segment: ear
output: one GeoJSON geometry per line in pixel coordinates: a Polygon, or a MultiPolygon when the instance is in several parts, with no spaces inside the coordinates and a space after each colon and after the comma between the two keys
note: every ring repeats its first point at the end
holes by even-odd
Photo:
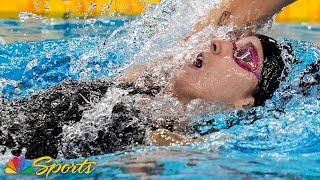
{"type": "Polygon", "coordinates": [[[253,107],[254,105],[255,100],[254,99],[252,96],[248,96],[250,97],[243,98],[239,100],[238,100],[234,103],[234,107],[240,109],[244,109],[253,107]]]}

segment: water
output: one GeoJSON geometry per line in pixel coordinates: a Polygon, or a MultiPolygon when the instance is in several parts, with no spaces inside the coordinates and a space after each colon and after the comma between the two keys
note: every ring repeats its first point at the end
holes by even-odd
{"type": "MultiPolygon", "coordinates": [[[[284,42],[292,44],[297,58],[303,62],[293,67],[288,77],[288,81],[282,85],[271,100],[267,102],[266,106],[247,111],[236,111],[211,115],[221,124],[219,132],[209,134],[204,143],[199,143],[186,147],[177,146],[165,148],[153,147],[138,147],[128,152],[120,152],[89,158],[97,162],[97,169],[90,175],[79,175],[78,178],[124,179],[149,178],[160,179],[202,179],[211,178],[218,179],[222,178],[301,179],[317,179],[320,175],[320,103],[318,86],[307,90],[309,97],[304,97],[303,93],[296,85],[288,88],[289,84],[297,85],[300,73],[310,64],[320,58],[320,49],[315,46],[319,43],[320,28],[316,26],[311,27],[306,25],[280,25],[273,28],[269,33],[284,42]],[[227,119],[237,120],[239,124],[227,130],[224,125],[227,119]],[[251,119],[255,119],[254,124],[249,123],[251,119]]],[[[55,21],[39,19],[29,19],[22,21],[0,21],[0,35],[1,39],[0,56],[0,83],[1,94],[9,99],[26,97],[32,94],[60,83],[67,79],[76,79],[107,78],[115,75],[115,70],[121,68],[135,59],[144,59],[149,56],[173,47],[177,44],[177,39],[186,34],[184,21],[190,17],[175,19],[178,23],[172,23],[169,19],[173,16],[180,17],[172,12],[175,6],[166,5],[167,10],[153,16],[143,17],[148,22],[118,17],[112,20],[98,19],[63,21],[55,21]],[[137,31],[123,27],[137,27],[137,31]],[[176,33],[166,33],[176,28],[176,33]]],[[[77,176],[60,175],[55,178],[76,178],[77,176]]],[[[2,167],[10,156],[2,156],[2,167]]],[[[4,178],[8,177],[0,170],[0,176],[4,178]]]]}

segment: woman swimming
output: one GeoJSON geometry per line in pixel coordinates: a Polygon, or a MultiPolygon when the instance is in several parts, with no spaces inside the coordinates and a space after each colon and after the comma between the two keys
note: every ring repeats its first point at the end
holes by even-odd
{"type": "Polygon", "coordinates": [[[90,82],[68,81],[28,98],[21,100],[9,101],[3,100],[0,117],[1,128],[0,133],[0,142],[2,153],[8,148],[15,154],[20,154],[23,148],[27,148],[26,157],[35,158],[47,155],[54,157],[63,156],[69,158],[107,153],[125,149],[129,146],[145,143],[148,130],[166,129],[173,131],[186,128],[185,124],[170,118],[162,117],[163,121],[158,122],[148,108],[144,108],[144,104],[149,103],[164,95],[168,90],[184,104],[188,104],[191,100],[199,98],[208,101],[216,101],[227,108],[248,108],[254,105],[260,105],[269,98],[277,87],[279,81],[272,82],[278,79],[283,71],[283,62],[280,55],[280,46],[273,40],[263,36],[252,36],[233,41],[213,40],[210,47],[197,55],[195,59],[188,62],[180,69],[172,73],[171,88],[158,86],[157,83],[149,83],[148,77],[144,77],[144,87],[140,87],[136,82],[124,82],[116,83],[109,80],[94,80],[90,82]],[[267,45],[275,49],[269,55],[267,45]],[[11,122],[20,122],[15,125],[11,122]]]}

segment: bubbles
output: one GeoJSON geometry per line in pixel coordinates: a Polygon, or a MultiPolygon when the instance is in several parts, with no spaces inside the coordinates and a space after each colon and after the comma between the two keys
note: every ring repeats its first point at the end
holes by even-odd
{"type": "Polygon", "coordinates": [[[35,59],[31,61],[26,65],[26,71],[30,70],[38,65],[38,61],[39,60],[35,59]]]}
{"type": "Polygon", "coordinates": [[[46,20],[46,18],[42,16],[32,13],[26,12],[20,12],[19,14],[19,18],[21,22],[25,22],[29,20],[46,20]]]}

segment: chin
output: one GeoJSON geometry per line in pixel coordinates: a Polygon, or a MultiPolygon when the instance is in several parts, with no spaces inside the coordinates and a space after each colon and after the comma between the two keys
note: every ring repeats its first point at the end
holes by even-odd
{"type": "Polygon", "coordinates": [[[183,97],[184,91],[184,86],[183,84],[174,82],[172,85],[171,89],[173,96],[178,97],[178,98],[183,97]]]}
{"type": "Polygon", "coordinates": [[[173,96],[178,98],[180,101],[180,99],[184,99],[187,95],[189,93],[185,90],[188,90],[188,88],[186,84],[182,81],[174,81],[173,85],[172,83],[171,89],[173,96]]]}

